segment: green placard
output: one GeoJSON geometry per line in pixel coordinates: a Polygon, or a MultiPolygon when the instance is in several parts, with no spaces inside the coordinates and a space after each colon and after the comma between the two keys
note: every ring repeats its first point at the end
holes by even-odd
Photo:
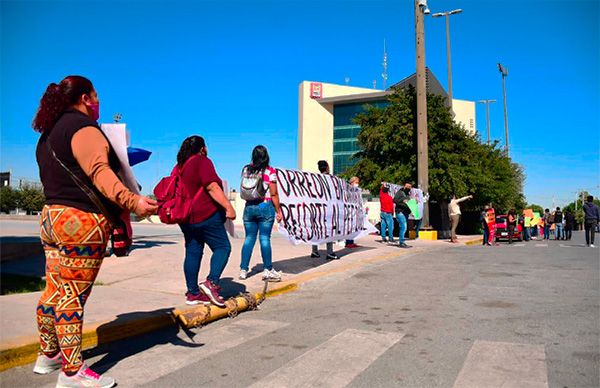
{"type": "Polygon", "coordinates": [[[415,219],[419,219],[420,218],[418,205],[417,201],[413,198],[408,201],[407,204],[412,214],[415,219]]]}

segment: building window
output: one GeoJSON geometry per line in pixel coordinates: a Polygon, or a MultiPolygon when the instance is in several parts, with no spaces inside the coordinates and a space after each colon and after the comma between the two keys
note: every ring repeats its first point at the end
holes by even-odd
{"type": "Polygon", "coordinates": [[[472,119],[470,119],[470,128],[473,129],[474,127],[474,120],[472,119]]]}
{"type": "Polygon", "coordinates": [[[353,157],[360,149],[357,139],[360,132],[360,127],[354,123],[354,119],[357,115],[366,111],[366,107],[370,105],[378,108],[382,108],[390,104],[387,100],[380,101],[366,102],[334,105],[334,143],[333,148],[334,174],[341,174],[354,165],[359,160],[353,157]]]}

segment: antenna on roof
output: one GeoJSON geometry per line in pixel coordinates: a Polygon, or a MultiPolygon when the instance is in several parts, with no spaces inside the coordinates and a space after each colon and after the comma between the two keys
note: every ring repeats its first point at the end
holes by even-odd
{"type": "Polygon", "coordinates": [[[373,89],[377,89],[377,80],[375,80],[377,79],[373,80],[373,89]]]}
{"type": "Polygon", "coordinates": [[[344,79],[346,85],[348,85],[350,81],[350,77],[346,76],[344,79]]]}
{"type": "Polygon", "coordinates": [[[384,41],[383,60],[383,64],[382,62],[383,68],[382,78],[383,80],[383,90],[387,89],[386,88],[388,76],[387,73],[387,61],[386,42],[384,37],[384,41]]]}

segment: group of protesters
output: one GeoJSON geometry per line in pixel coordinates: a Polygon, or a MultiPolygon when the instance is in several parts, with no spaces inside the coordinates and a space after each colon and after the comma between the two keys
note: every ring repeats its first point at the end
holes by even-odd
{"type": "MultiPolygon", "coordinates": [[[[51,82],[41,99],[32,126],[41,134],[35,151],[46,200],[40,223],[41,239],[46,259],[46,287],[37,305],[36,318],[40,341],[40,351],[34,367],[34,373],[47,374],[61,368],[57,387],[111,387],[116,384],[113,378],[95,373],[86,365],[81,352],[84,307],[101,266],[111,234],[124,212],[147,218],[160,210],[156,200],[134,193],[119,179],[120,161],[111,143],[98,125],[100,102],[92,81],[80,76],[68,76],[57,84],[51,82]]],[[[184,221],[178,223],[185,239],[185,256],[183,266],[186,284],[186,305],[210,304],[226,307],[218,285],[232,250],[225,226],[227,220],[233,221],[238,216],[223,190],[223,183],[209,157],[208,146],[202,137],[194,135],[187,138],[181,144],[171,176],[177,175],[182,186],[189,195],[189,214],[184,221]],[[199,271],[205,245],[211,248],[210,269],[205,280],[199,283],[199,271]]],[[[279,198],[276,170],[271,166],[267,148],[259,145],[253,149],[250,162],[242,168],[241,196],[246,200],[243,216],[245,238],[241,252],[239,279],[244,280],[249,276],[249,265],[253,249],[258,238],[263,264],[262,280],[279,282],[283,275],[272,267],[271,234],[275,221],[282,221],[282,210],[279,198]]],[[[399,247],[408,248],[405,240],[412,184],[406,183],[392,198],[387,187],[381,187],[381,235],[384,242],[394,243],[394,214],[399,226],[399,247]]],[[[472,196],[451,199],[452,241],[457,242],[455,233],[460,217],[459,203],[472,196]]],[[[333,251],[333,242],[328,242],[326,259],[335,260],[339,257],[333,251]]],[[[330,174],[328,162],[320,160],[318,167],[322,174],[330,174]]],[[[353,240],[346,240],[346,248],[358,247],[353,240]]],[[[312,249],[311,257],[320,257],[316,244],[312,249]]],[[[358,177],[350,180],[352,186],[358,186],[358,177]]]]}
{"type": "MultiPolygon", "coordinates": [[[[540,238],[544,240],[571,240],[573,231],[576,227],[575,214],[569,210],[563,210],[559,207],[552,211],[547,207],[539,217],[534,214],[531,209],[523,210],[523,214],[517,215],[516,209],[510,209],[506,216],[502,216],[501,224],[509,244],[512,244],[515,234],[524,241],[540,238]]],[[[597,205],[595,205],[593,196],[588,196],[583,206],[583,224],[585,231],[586,245],[594,248],[595,231],[600,220],[600,212],[597,205]]],[[[494,244],[493,238],[497,241],[500,237],[495,229],[498,225],[494,210],[490,205],[486,205],[482,211],[480,217],[481,224],[483,231],[483,245],[490,245],[494,244]]]]}

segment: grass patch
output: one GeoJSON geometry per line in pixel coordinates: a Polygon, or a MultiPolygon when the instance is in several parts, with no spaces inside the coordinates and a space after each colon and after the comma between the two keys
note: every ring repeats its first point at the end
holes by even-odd
{"type": "Polygon", "coordinates": [[[21,293],[37,292],[45,289],[46,281],[37,277],[18,275],[13,274],[1,273],[0,282],[0,295],[16,294],[21,293]]]}

